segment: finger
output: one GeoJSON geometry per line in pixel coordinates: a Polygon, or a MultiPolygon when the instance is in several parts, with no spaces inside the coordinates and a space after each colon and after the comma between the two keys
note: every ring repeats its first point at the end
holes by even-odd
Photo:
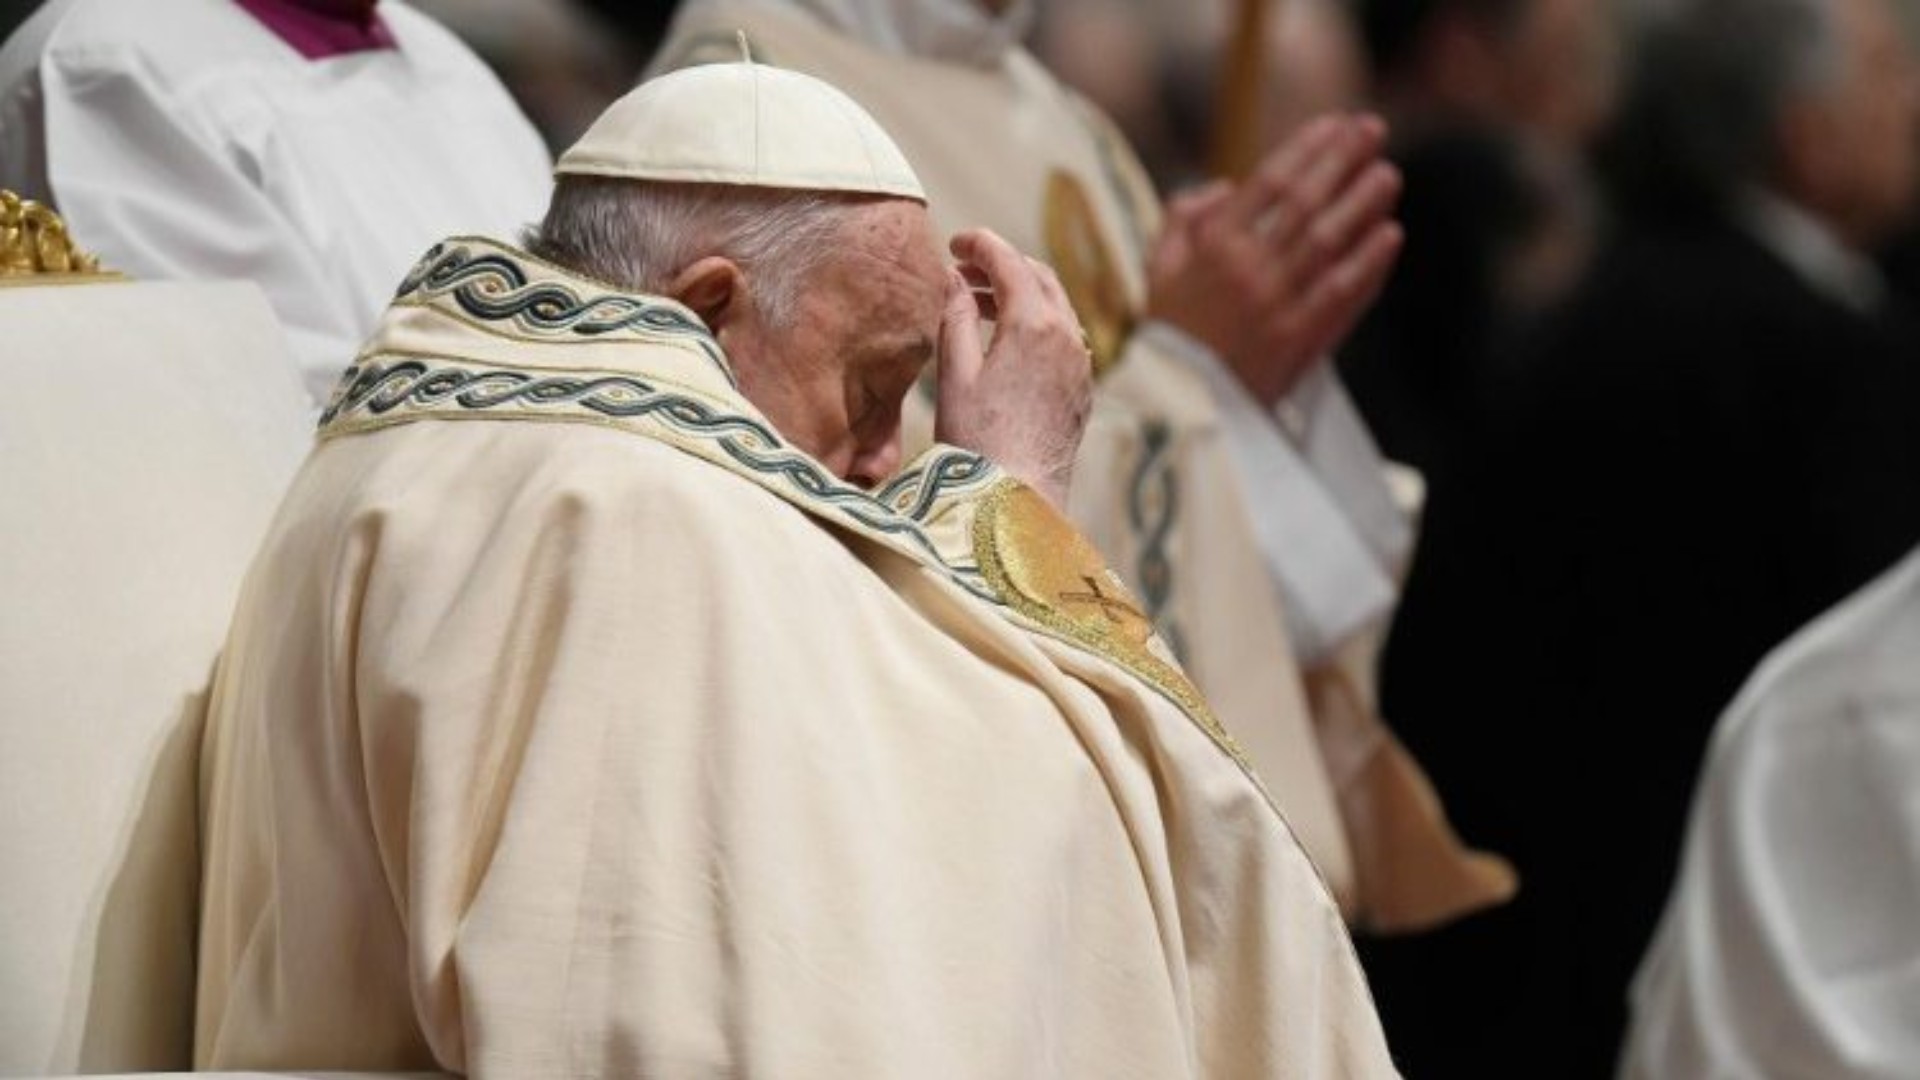
{"type": "Polygon", "coordinates": [[[1390,126],[1382,116],[1376,113],[1364,112],[1353,114],[1351,118],[1361,129],[1365,135],[1382,147],[1386,145],[1390,131],[1390,126]]]}
{"type": "Polygon", "coordinates": [[[1028,257],[1028,262],[1043,295],[1050,305],[1071,311],[1071,304],[1064,287],[1056,271],[1049,265],[1032,257],[1028,257]]]}
{"type": "Polygon", "coordinates": [[[968,286],[978,307],[981,318],[990,321],[997,320],[998,312],[991,284],[984,272],[973,266],[957,265],[953,268],[961,274],[963,282],[968,286]]]}
{"type": "Polygon", "coordinates": [[[1343,259],[1317,283],[1298,307],[1284,317],[1291,325],[1286,332],[1294,341],[1316,353],[1330,351],[1354,326],[1380,294],[1403,247],[1405,234],[1397,223],[1386,222],[1376,226],[1348,257],[1343,259]]]}
{"type": "Polygon", "coordinates": [[[1148,272],[1150,283],[1168,274],[1177,274],[1186,266],[1199,242],[1198,227],[1230,199],[1234,187],[1225,180],[1216,180],[1178,193],[1168,200],[1153,246],[1148,255],[1148,272]]]}
{"type": "Polygon", "coordinates": [[[989,229],[972,229],[955,235],[950,244],[951,251],[964,267],[978,268],[993,292],[998,311],[1004,317],[1013,318],[1040,307],[1044,302],[1041,287],[1024,255],[989,229]]]}
{"type": "Polygon", "coordinates": [[[1350,328],[1374,302],[1390,279],[1405,244],[1404,230],[1397,222],[1382,222],[1369,236],[1356,253],[1336,274],[1335,288],[1354,298],[1351,312],[1346,321],[1346,329],[1350,328]]]}
{"type": "Polygon", "coordinates": [[[1377,161],[1384,150],[1385,127],[1376,117],[1360,117],[1350,119],[1340,137],[1330,143],[1327,151],[1306,167],[1301,188],[1308,199],[1330,200],[1337,195],[1352,178],[1377,161]]]}
{"type": "Polygon", "coordinates": [[[1030,259],[1045,296],[1052,308],[1052,316],[1061,324],[1061,329],[1068,333],[1079,345],[1082,350],[1091,354],[1088,332],[1073,305],[1072,300],[1057,273],[1048,264],[1030,259]]]}
{"type": "Polygon", "coordinates": [[[1271,213],[1262,218],[1257,227],[1281,250],[1298,241],[1316,218],[1339,199],[1370,166],[1378,162],[1380,148],[1372,137],[1351,126],[1339,139],[1329,144],[1328,151],[1302,171],[1295,183],[1288,188],[1284,199],[1276,201],[1271,213]]]}
{"type": "Polygon", "coordinates": [[[980,325],[983,312],[975,293],[959,270],[949,270],[945,306],[941,318],[937,376],[942,402],[961,399],[966,391],[976,382],[984,365],[980,325]]]}
{"type": "Polygon", "coordinates": [[[1345,118],[1335,115],[1322,115],[1304,125],[1265,158],[1248,178],[1235,187],[1231,198],[1223,202],[1210,217],[1222,219],[1241,229],[1249,229],[1278,202],[1288,197],[1291,186],[1298,183],[1300,175],[1309,163],[1325,153],[1328,148],[1349,126],[1345,118]]]}
{"type": "Polygon", "coordinates": [[[1310,283],[1327,268],[1336,264],[1370,236],[1376,227],[1388,219],[1402,191],[1402,181],[1398,169],[1386,162],[1375,162],[1329,206],[1306,222],[1297,239],[1283,254],[1288,280],[1310,283]]]}
{"type": "Polygon", "coordinates": [[[1207,183],[1181,191],[1167,201],[1165,227],[1182,227],[1224,205],[1234,192],[1234,186],[1226,180],[1217,179],[1207,183]]]}
{"type": "Polygon", "coordinates": [[[1354,253],[1334,273],[1336,289],[1361,296],[1368,303],[1384,287],[1404,247],[1405,234],[1398,222],[1386,221],[1376,226],[1354,253]]]}

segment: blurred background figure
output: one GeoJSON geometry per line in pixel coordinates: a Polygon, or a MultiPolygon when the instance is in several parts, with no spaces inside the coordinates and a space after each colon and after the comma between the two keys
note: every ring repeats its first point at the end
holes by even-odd
{"type": "Polygon", "coordinates": [[[1608,118],[1614,95],[1614,29],[1607,0],[1356,0],[1377,100],[1396,131],[1391,153],[1409,181],[1402,211],[1410,238],[1400,271],[1341,358],[1343,372],[1387,455],[1425,472],[1435,498],[1444,499],[1445,470],[1463,437],[1479,425],[1511,340],[1527,322],[1566,291],[1590,254],[1594,217],[1585,152],[1608,118]]]}
{"type": "MultiPolygon", "coordinates": [[[[1209,158],[1220,129],[1215,117],[1224,52],[1232,40],[1238,5],[1231,0],[1049,0],[1039,4],[1032,48],[1053,73],[1108,114],[1125,135],[1161,191],[1171,192],[1210,179],[1209,158]]],[[[1368,103],[1369,71],[1359,31],[1347,0],[1286,0],[1268,5],[1258,145],[1273,148],[1315,115],[1360,109],[1368,103]]]]}
{"type": "Polygon", "coordinates": [[[1920,799],[1915,798],[1920,765],[1920,551],[1770,656],[1717,727],[1693,810],[1678,884],[1634,988],[1632,1032],[1625,1057],[1624,1080],[1696,1080],[1703,1077],[1802,1076],[1836,1080],[1903,1080],[1920,1064],[1920,799]]]}
{"type": "Polygon", "coordinates": [[[1435,502],[1385,663],[1386,706],[1454,802],[1465,835],[1514,855],[1526,884],[1516,904],[1426,940],[1376,948],[1371,959],[1384,1014],[1413,1076],[1608,1076],[1620,1042],[1627,985],[1671,883],[1689,796],[1711,725],[1760,658],[1795,629],[1887,568],[1920,538],[1919,343],[1903,309],[1866,256],[1913,208],[1916,167],[1916,71],[1887,0],[1663,0],[1634,11],[1630,79],[1607,154],[1615,229],[1581,286],[1520,350],[1516,382],[1459,482],[1460,498],[1435,502]]]}
{"type": "Polygon", "coordinates": [[[652,51],[672,3],[624,3],[612,0],[411,0],[414,6],[458,35],[496,72],[554,153],[573,143],[605,106],[632,86],[634,74],[652,51]]]}
{"type": "Polygon", "coordinates": [[[323,402],[405,272],[430,243],[460,231],[511,232],[541,215],[551,159],[535,131],[490,71],[455,36],[404,3],[346,0],[52,0],[16,31],[0,52],[0,186],[54,205],[110,266],[141,279],[250,279],[262,286],[287,332],[309,393],[323,402]]]}
{"type": "Polygon", "coordinates": [[[1289,0],[1271,14],[1266,67],[1266,104],[1262,112],[1262,145],[1276,145],[1315,116],[1326,113],[1358,110],[1369,103],[1369,67],[1361,36],[1345,0],[1289,0]]]}
{"type": "Polygon", "coordinates": [[[1029,7],[1034,53],[1064,83],[1096,106],[1123,134],[1158,187],[1166,190],[1170,184],[1193,180],[1204,156],[1204,142],[1198,141],[1169,91],[1172,81],[1188,70],[1204,78],[1211,74],[1208,64],[1185,65],[1149,10],[1134,0],[1054,0],[1029,7]]]}

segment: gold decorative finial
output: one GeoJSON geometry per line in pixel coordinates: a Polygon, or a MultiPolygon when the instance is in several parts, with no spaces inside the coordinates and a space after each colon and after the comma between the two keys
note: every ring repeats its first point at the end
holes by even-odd
{"type": "Polygon", "coordinates": [[[747,35],[744,29],[736,29],[737,40],[741,54],[741,62],[751,64],[754,60],[747,35]]]}
{"type": "Polygon", "coordinates": [[[62,219],[49,207],[21,197],[11,191],[0,189],[0,285],[50,283],[56,281],[89,280],[119,280],[120,275],[101,269],[98,259],[75,246],[62,219]]]}

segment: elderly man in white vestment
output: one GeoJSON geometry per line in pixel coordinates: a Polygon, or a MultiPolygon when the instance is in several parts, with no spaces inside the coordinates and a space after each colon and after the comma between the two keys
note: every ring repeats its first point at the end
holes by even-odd
{"type": "Polygon", "coordinates": [[[1375,714],[1372,665],[1412,540],[1411,523],[1387,484],[1385,465],[1325,359],[1372,299],[1398,252],[1397,175],[1380,157],[1383,130],[1372,118],[1324,117],[1272,152],[1245,184],[1217,184],[1162,206],[1130,146],[1099,111],[1059,83],[1019,44],[1032,4],[999,0],[685,0],[654,70],[737,56],[736,33],[744,29],[759,60],[822,77],[844,89],[891,130],[929,187],[934,218],[947,230],[981,223],[1051,264],[1087,326],[1101,374],[1069,512],[1144,602],[1147,612],[1263,772],[1351,919],[1375,931],[1419,930],[1505,899],[1514,889],[1511,871],[1502,861],[1463,849],[1423,775],[1375,714]]]}
{"type": "Polygon", "coordinates": [[[1833,1080],[1906,1080],[1920,1071],[1920,763],[1920,551],[1802,632],[1766,660],[1718,727],[1697,795],[1678,883],[1633,990],[1633,1021],[1622,1072],[1630,1080],[1737,1080],[1791,1076],[1833,1080]]]}
{"type": "Polygon", "coordinates": [[[248,279],[261,285],[287,333],[309,393],[321,403],[390,298],[392,287],[427,244],[459,231],[511,232],[539,217],[551,159],[534,129],[482,61],[443,27],[397,0],[50,0],[0,48],[0,186],[53,205],[109,266],[140,278],[167,280],[248,279]]]}
{"type": "Polygon", "coordinates": [[[941,259],[918,180],[888,136],[851,99],[808,77],[741,62],[653,80],[614,105],[560,161],[552,203],[527,252],[477,236],[449,239],[422,258],[322,416],[320,437],[251,571],[217,680],[203,773],[207,838],[197,1059],[206,1067],[442,1067],[479,1076],[836,1077],[1387,1077],[1395,1072],[1336,907],[1257,774],[1103,560],[1061,515],[1089,397],[1089,358],[1060,283],[991,232],[962,231],[941,259]],[[936,358],[942,392],[934,447],[901,468],[901,401],[936,358]]]}

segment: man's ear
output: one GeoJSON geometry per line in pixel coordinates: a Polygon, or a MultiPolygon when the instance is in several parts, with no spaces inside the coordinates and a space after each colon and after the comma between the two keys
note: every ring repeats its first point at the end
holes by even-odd
{"type": "Polygon", "coordinates": [[[745,300],[743,275],[737,264],[722,256],[708,256],[699,259],[685,268],[675,277],[668,290],[670,296],[695,312],[716,335],[729,323],[743,314],[745,300]]]}

